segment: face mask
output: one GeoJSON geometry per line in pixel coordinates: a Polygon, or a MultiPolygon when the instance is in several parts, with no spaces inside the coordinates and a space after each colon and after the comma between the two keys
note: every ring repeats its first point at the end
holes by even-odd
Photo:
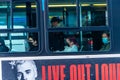
{"type": "Polygon", "coordinates": [[[33,46],[31,42],[29,42],[29,47],[32,48],[33,46]]]}
{"type": "Polygon", "coordinates": [[[102,37],[102,41],[105,45],[106,44],[110,41],[107,40],[109,39],[105,37],[103,39],[102,37]]]}

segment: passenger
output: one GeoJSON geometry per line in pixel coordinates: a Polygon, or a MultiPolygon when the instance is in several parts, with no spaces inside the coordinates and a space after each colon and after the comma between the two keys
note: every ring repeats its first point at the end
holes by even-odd
{"type": "Polygon", "coordinates": [[[1,38],[0,39],[0,52],[8,52],[9,50],[9,49],[5,44],[4,40],[1,38]]]}
{"type": "MultiPolygon", "coordinates": [[[[75,37],[68,37],[67,39],[66,37],[66,41],[68,45],[69,46],[65,46],[64,50],[60,52],[78,52],[78,47],[79,47],[75,37]]],[[[61,51],[56,51],[59,52],[61,51]]]]}
{"type": "Polygon", "coordinates": [[[28,40],[29,44],[29,51],[37,51],[39,47],[38,46],[38,38],[37,34],[35,35],[30,35],[28,40]]]}
{"type": "Polygon", "coordinates": [[[34,61],[30,60],[15,60],[17,61],[12,61],[8,64],[10,64],[12,69],[16,71],[16,76],[17,80],[37,80],[38,73],[37,72],[37,68],[34,61]]]}
{"type": "Polygon", "coordinates": [[[83,26],[90,26],[91,24],[88,16],[85,16],[85,20],[83,22],[83,26]]]}
{"type": "Polygon", "coordinates": [[[61,19],[58,17],[53,17],[51,20],[51,27],[54,28],[60,27],[60,25],[59,25],[62,20],[63,19],[61,19]]]}
{"type": "Polygon", "coordinates": [[[106,51],[110,49],[110,42],[109,33],[105,32],[102,34],[102,39],[103,45],[101,49],[99,50],[102,51],[106,51]]]}
{"type": "Polygon", "coordinates": [[[66,37],[66,41],[68,45],[69,46],[65,46],[64,52],[78,52],[78,44],[75,38],[76,37],[68,37],[67,39],[66,37]]]}
{"type": "MultiPolygon", "coordinates": [[[[49,47],[50,51],[53,51],[60,50],[60,51],[64,49],[64,33],[62,32],[49,32],[49,47]]],[[[52,28],[56,28],[60,26],[58,26],[59,24],[62,20],[57,17],[53,17],[51,20],[51,26],[52,28]]]]}

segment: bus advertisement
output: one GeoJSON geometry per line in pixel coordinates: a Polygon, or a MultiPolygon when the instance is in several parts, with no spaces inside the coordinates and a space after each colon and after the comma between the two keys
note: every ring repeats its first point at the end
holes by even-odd
{"type": "Polygon", "coordinates": [[[62,56],[58,57],[50,57],[52,58],[46,57],[35,57],[20,59],[22,58],[12,58],[4,59],[1,61],[2,67],[1,65],[2,73],[2,79],[0,80],[118,80],[120,79],[119,74],[120,76],[120,61],[118,57],[113,58],[109,56],[106,58],[103,56],[100,57],[102,58],[91,57],[93,56],[88,56],[88,58],[86,58],[83,56],[63,56],[65,57],[62,56]]]}

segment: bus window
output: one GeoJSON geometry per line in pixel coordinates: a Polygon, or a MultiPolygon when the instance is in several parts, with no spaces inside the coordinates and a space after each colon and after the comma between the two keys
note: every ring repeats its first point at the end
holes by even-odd
{"type": "MultiPolygon", "coordinates": [[[[36,1],[34,0],[30,1],[23,2],[19,1],[14,1],[13,6],[13,25],[17,26],[15,25],[20,26],[25,26],[21,29],[25,28],[36,28],[37,24],[36,26],[37,23],[36,18],[36,12],[37,14],[36,9],[36,1]]],[[[15,29],[20,29],[22,28],[20,27],[12,27],[15,29]]]]}
{"type": "Polygon", "coordinates": [[[84,31],[80,32],[82,37],[81,42],[81,50],[79,51],[109,51],[110,49],[110,36],[108,35],[110,35],[109,31],[84,31]]]}
{"type": "Polygon", "coordinates": [[[81,10],[80,15],[80,20],[81,26],[84,26],[82,27],[87,26],[108,26],[108,19],[107,21],[108,16],[107,18],[108,14],[107,15],[108,11],[107,8],[107,4],[106,0],[102,0],[90,1],[91,2],[84,1],[82,0],[80,3],[80,12],[81,10]]]}
{"type": "MultiPolygon", "coordinates": [[[[37,7],[37,1],[35,0],[12,0],[14,1],[8,0],[2,0],[4,1],[0,1],[0,11],[1,9],[0,14],[0,52],[12,53],[16,52],[14,53],[20,53],[18,52],[25,54],[25,52],[30,52],[37,51],[35,52],[39,51],[40,45],[40,39],[42,38],[38,39],[40,37],[38,37],[40,33],[40,28],[37,27],[41,25],[41,20],[39,22],[40,24],[37,24],[38,20],[38,18],[35,17],[38,16],[36,17],[40,16],[36,14],[38,14],[37,7]]],[[[39,19],[40,20],[42,19],[39,19]]]]}
{"type": "Polygon", "coordinates": [[[62,22],[58,25],[61,27],[76,27],[77,25],[77,20],[76,5],[76,0],[70,0],[72,1],[65,0],[67,1],[58,0],[60,1],[56,0],[51,0],[53,1],[49,0],[47,1],[49,2],[48,5],[49,13],[48,14],[49,18],[49,22],[50,26],[49,24],[50,28],[52,26],[51,23],[52,25],[51,21],[53,17],[57,17],[61,19],[62,19],[62,22]]]}
{"type": "Polygon", "coordinates": [[[76,52],[91,51],[109,51],[110,49],[110,36],[109,31],[79,31],[81,32],[77,31],[71,31],[67,32],[49,32],[49,47],[50,51],[57,52],[76,52]]]}
{"type": "Polygon", "coordinates": [[[49,47],[50,51],[57,52],[78,52],[79,51],[79,47],[80,43],[79,44],[80,39],[79,32],[49,32],[49,47]]]}
{"type": "Polygon", "coordinates": [[[52,51],[60,50],[60,51],[64,49],[64,36],[65,38],[64,32],[49,32],[49,49],[52,51]],[[59,46],[58,47],[58,45],[59,45],[59,46]]]}
{"type": "Polygon", "coordinates": [[[23,32],[25,33],[22,32],[18,32],[20,33],[0,33],[0,37],[1,35],[0,40],[0,44],[1,42],[5,44],[6,45],[0,45],[0,46],[0,52],[25,52],[32,51],[38,51],[39,47],[38,34],[37,32],[29,33],[25,32],[27,33],[23,32]],[[7,49],[5,47],[2,46],[5,46],[10,50],[8,51],[7,50],[5,51],[4,48],[7,49]],[[3,48],[4,51],[1,50],[3,48]]]}
{"type": "Polygon", "coordinates": [[[0,29],[9,29],[10,27],[10,9],[11,5],[10,7],[10,2],[6,1],[2,2],[0,2],[0,29]]]}

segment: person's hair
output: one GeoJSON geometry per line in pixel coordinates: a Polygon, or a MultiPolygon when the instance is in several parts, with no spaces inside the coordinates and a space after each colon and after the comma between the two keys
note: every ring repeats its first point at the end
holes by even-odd
{"type": "MultiPolygon", "coordinates": [[[[31,64],[35,65],[35,63],[33,60],[16,60],[16,66],[19,65],[20,65],[26,62],[30,62],[31,64]]],[[[36,67],[37,66],[35,66],[35,67],[36,67]]]]}
{"type": "Polygon", "coordinates": [[[32,38],[35,42],[36,40],[38,44],[38,33],[31,33],[29,36],[29,38],[32,38]]]}
{"type": "Polygon", "coordinates": [[[109,38],[110,36],[109,32],[104,32],[101,34],[106,34],[109,38]]]}
{"type": "Polygon", "coordinates": [[[35,62],[32,60],[12,60],[14,61],[10,61],[9,63],[11,66],[11,70],[12,68],[15,72],[16,77],[17,79],[17,66],[20,65],[25,64],[23,63],[27,62],[31,63],[31,67],[35,73],[36,75],[35,74],[36,79],[38,75],[37,76],[38,72],[37,74],[37,68],[35,62]]]}
{"type": "Polygon", "coordinates": [[[51,22],[52,23],[53,22],[57,22],[59,23],[63,20],[58,17],[52,17],[51,22]]]}

